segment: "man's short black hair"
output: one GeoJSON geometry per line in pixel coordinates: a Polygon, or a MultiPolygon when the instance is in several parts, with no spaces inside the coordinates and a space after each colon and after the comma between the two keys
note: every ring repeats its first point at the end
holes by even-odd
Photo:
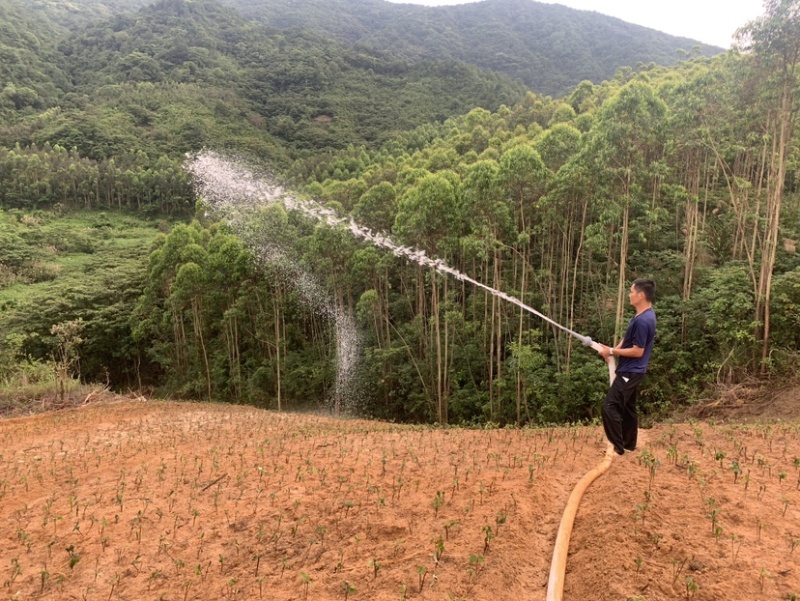
{"type": "Polygon", "coordinates": [[[643,293],[648,302],[653,303],[655,299],[656,286],[654,280],[649,278],[639,278],[633,281],[633,287],[638,291],[643,293]]]}

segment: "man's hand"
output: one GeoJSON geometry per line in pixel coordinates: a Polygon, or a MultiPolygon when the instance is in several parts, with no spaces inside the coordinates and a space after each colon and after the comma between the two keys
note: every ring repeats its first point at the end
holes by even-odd
{"type": "Polygon", "coordinates": [[[600,349],[599,347],[598,353],[604,360],[611,356],[611,347],[601,344],[599,344],[600,349]]]}

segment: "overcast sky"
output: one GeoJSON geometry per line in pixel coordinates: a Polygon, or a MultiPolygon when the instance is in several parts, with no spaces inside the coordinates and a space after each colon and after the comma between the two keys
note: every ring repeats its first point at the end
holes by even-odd
{"type": "MultiPolygon", "coordinates": [[[[725,48],[730,47],[734,31],[763,13],[763,0],[671,0],[667,2],[655,2],[647,0],[559,0],[555,2],[551,0],[539,0],[548,3],[556,3],[583,10],[590,10],[619,18],[626,21],[659,30],[673,35],[686,37],[725,48]]],[[[433,6],[463,4],[472,0],[388,0],[390,1],[433,6]]]]}

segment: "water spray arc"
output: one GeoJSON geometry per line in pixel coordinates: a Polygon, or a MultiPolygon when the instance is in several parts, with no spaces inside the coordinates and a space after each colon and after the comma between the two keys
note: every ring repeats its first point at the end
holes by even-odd
{"type": "MultiPolygon", "coordinates": [[[[589,337],[567,328],[516,298],[480,282],[449,266],[441,260],[428,257],[423,250],[397,244],[385,234],[373,232],[350,219],[337,216],[334,211],[312,201],[302,200],[290,194],[280,186],[266,181],[234,161],[216,153],[207,151],[194,156],[187,169],[196,177],[202,193],[216,207],[230,212],[233,207],[240,211],[249,207],[252,211],[266,203],[280,203],[290,210],[297,210],[332,227],[345,228],[356,238],[369,242],[375,246],[389,250],[395,255],[469,283],[536,316],[580,341],[584,345],[599,351],[600,346],[589,337]]],[[[613,378],[613,358],[609,362],[609,375],[613,378]]]]}
{"type": "Polygon", "coordinates": [[[349,410],[348,400],[352,400],[355,395],[353,388],[353,376],[358,365],[361,340],[354,317],[345,307],[333,302],[313,278],[294,261],[289,258],[282,249],[274,245],[257,242],[258,228],[253,228],[253,223],[240,223],[237,218],[232,218],[229,222],[232,228],[243,237],[243,241],[255,251],[257,260],[266,264],[278,265],[287,281],[291,281],[291,286],[298,290],[307,304],[319,314],[333,322],[336,341],[336,378],[332,406],[334,413],[338,415],[349,410]],[[251,235],[256,239],[250,240],[251,235]]]}
{"type": "MultiPolygon", "coordinates": [[[[188,171],[195,176],[198,190],[225,219],[229,226],[247,247],[251,249],[257,262],[263,265],[272,265],[277,267],[285,284],[298,291],[306,304],[319,315],[333,322],[336,346],[335,384],[331,406],[335,414],[347,413],[354,409],[351,405],[358,392],[354,389],[354,376],[359,362],[361,338],[352,312],[341,303],[337,303],[298,262],[294,260],[276,243],[267,234],[256,210],[266,202],[273,202],[272,197],[255,198],[240,187],[241,182],[230,179],[233,174],[224,170],[214,170],[211,165],[195,159],[187,164],[188,171]]],[[[235,176],[254,177],[243,171],[235,176]]],[[[280,408],[280,395],[277,402],[280,408]]]]}
{"type": "MultiPolygon", "coordinates": [[[[583,335],[560,324],[516,298],[480,282],[449,266],[439,259],[432,259],[422,250],[396,244],[386,235],[373,232],[350,219],[337,216],[333,211],[310,201],[301,200],[288,193],[279,186],[266,182],[238,164],[213,152],[205,152],[196,156],[189,164],[189,171],[197,178],[202,194],[213,203],[216,208],[230,212],[235,207],[241,215],[242,208],[254,210],[265,203],[282,203],[287,209],[299,211],[332,227],[346,228],[357,238],[389,250],[398,256],[449,275],[461,281],[467,282],[525,310],[577,339],[584,345],[599,351],[601,347],[588,336],[583,335]]],[[[613,448],[609,443],[603,461],[580,480],[571,494],[560,523],[552,559],[546,601],[562,601],[568,546],[576,513],[583,494],[590,484],[610,467],[613,456],[613,448]]],[[[606,358],[610,382],[614,381],[616,365],[613,356],[606,358]]]]}

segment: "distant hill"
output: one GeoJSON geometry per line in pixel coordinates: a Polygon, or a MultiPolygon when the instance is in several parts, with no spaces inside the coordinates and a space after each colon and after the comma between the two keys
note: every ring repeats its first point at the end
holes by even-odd
{"type": "Polygon", "coordinates": [[[123,13],[131,13],[146,5],[151,4],[154,0],[72,0],[68,1],[60,0],[26,0],[27,8],[41,20],[48,19],[57,27],[64,29],[78,29],[89,23],[119,15],[123,13]]]}
{"type": "Polygon", "coordinates": [[[673,36],[598,13],[527,0],[486,0],[456,6],[434,7],[391,3],[380,0],[223,0],[250,18],[281,28],[297,27],[324,33],[358,46],[413,60],[456,60],[504,73],[523,82],[536,92],[551,95],[564,95],[584,79],[598,83],[611,77],[618,68],[643,64],[673,65],[681,59],[678,50],[692,51],[695,47],[702,55],[718,54],[722,49],[685,38],[673,36]]]}
{"type": "Polygon", "coordinates": [[[52,103],[69,84],[68,79],[61,68],[62,60],[55,47],[54,39],[56,32],[51,22],[46,19],[39,19],[21,5],[4,0],[0,0],[0,114],[3,107],[25,112],[45,107],[52,103]]]}
{"type": "MultiPolygon", "coordinates": [[[[37,28],[49,19],[37,19],[20,3],[0,0],[0,6],[10,18],[2,26],[8,30],[6,54],[13,57],[0,98],[0,145],[56,143],[98,160],[128,151],[175,155],[209,145],[269,152],[279,163],[286,159],[276,146],[299,152],[313,152],[355,144],[371,144],[420,125],[443,120],[478,107],[495,110],[502,104],[513,105],[524,97],[526,88],[506,75],[451,60],[433,61],[395,59],[304,30],[284,30],[257,24],[215,0],[161,0],[136,11],[87,22],[77,29],[37,28]]],[[[85,14],[95,3],[82,2],[85,14]]],[[[43,5],[42,10],[56,10],[52,5],[43,5]]]]}
{"type": "MultiPolygon", "coordinates": [[[[332,37],[358,49],[399,59],[415,61],[458,61],[499,72],[519,80],[538,93],[556,96],[565,95],[581,81],[588,80],[598,83],[611,77],[618,68],[652,63],[669,66],[681,60],[680,50],[708,55],[718,54],[722,49],[685,38],[673,36],[598,13],[527,0],[486,0],[461,5],[437,7],[390,3],[384,0],[221,0],[248,18],[277,29],[300,29],[332,37]]],[[[95,20],[126,12],[131,13],[148,4],[150,0],[28,0],[32,9],[51,16],[57,24],[74,28],[95,20]]]]}

